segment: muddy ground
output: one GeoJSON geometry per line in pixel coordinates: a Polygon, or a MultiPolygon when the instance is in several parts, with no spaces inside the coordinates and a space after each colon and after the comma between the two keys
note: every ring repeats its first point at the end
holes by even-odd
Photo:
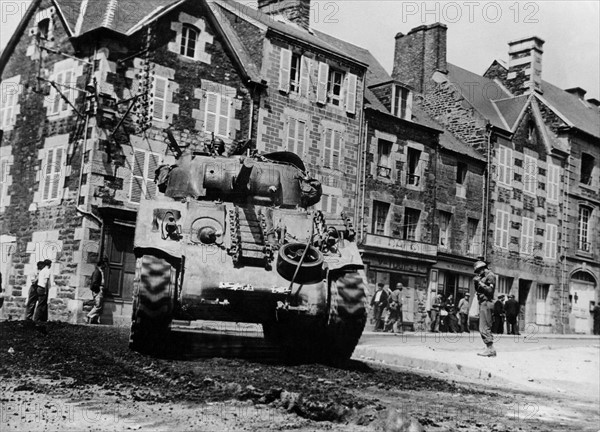
{"type": "Polygon", "coordinates": [[[402,431],[597,431],[597,407],[583,401],[561,399],[548,395],[522,393],[488,388],[473,384],[460,384],[420,374],[389,370],[354,361],[345,369],[316,365],[285,365],[271,355],[249,355],[249,350],[232,352],[249,358],[215,358],[155,359],[128,350],[128,330],[119,328],[100,326],[74,326],[62,323],[48,323],[48,334],[43,334],[21,322],[0,322],[0,388],[1,394],[0,431],[79,431],[86,430],[119,431],[137,430],[250,431],[259,430],[346,431],[395,430],[402,431]]]}

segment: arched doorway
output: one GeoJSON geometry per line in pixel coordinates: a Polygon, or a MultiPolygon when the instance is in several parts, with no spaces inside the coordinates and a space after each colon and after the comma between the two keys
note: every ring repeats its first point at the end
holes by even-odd
{"type": "Polygon", "coordinates": [[[597,301],[597,297],[596,290],[597,284],[596,280],[592,274],[585,270],[577,270],[571,276],[569,287],[569,303],[571,307],[570,320],[570,327],[576,333],[591,334],[593,327],[593,316],[591,312],[597,301]]]}

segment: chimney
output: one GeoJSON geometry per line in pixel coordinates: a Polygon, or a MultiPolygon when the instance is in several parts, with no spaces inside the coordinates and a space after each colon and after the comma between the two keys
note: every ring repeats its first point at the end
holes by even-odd
{"type": "Polygon", "coordinates": [[[600,101],[597,99],[593,98],[589,98],[588,100],[587,98],[587,102],[592,105],[596,107],[600,107],[600,101]]]}
{"type": "Polygon", "coordinates": [[[580,87],[575,87],[573,88],[565,89],[565,91],[578,97],[579,99],[584,100],[584,97],[587,92],[587,91],[580,87]]]}
{"type": "Polygon", "coordinates": [[[311,0],[258,0],[258,8],[260,11],[269,15],[281,15],[290,21],[306,29],[310,26],[311,0]]]}
{"type": "Polygon", "coordinates": [[[440,23],[429,25],[423,25],[412,29],[405,35],[399,32],[394,39],[396,39],[392,77],[397,80],[414,88],[417,93],[426,93],[429,87],[433,85],[431,78],[435,71],[447,72],[446,53],[446,38],[447,26],[440,23]]]}
{"type": "Polygon", "coordinates": [[[528,93],[535,91],[542,93],[542,63],[543,45],[545,41],[538,37],[534,36],[516,40],[508,43],[509,47],[509,61],[507,77],[507,85],[514,95],[518,95],[528,93]]]}

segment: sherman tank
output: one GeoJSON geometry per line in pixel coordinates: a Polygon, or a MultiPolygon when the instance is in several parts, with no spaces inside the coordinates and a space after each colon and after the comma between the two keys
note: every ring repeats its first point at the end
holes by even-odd
{"type": "Polygon", "coordinates": [[[363,283],[363,265],[357,246],[351,219],[343,214],[331,214],[313,210],[321,195],[321,184],[309,176],[301,159],[293,153],[250,154],[226,156],[219,151],[179,154],[176,165],[159,167],[156,181],[162,196],[155,199],[142,199],[137,217],[134,250],[137,260],[134,286],[130,349],[149,354],[157,354],[168,348],[172,339],[171,324],[173,320],[203,320],[261,324],[265,339],[276,346],[283,355],[291,360],[341,363],[349,359],[362,333],[366,320],[365,287],[363,283]]]}

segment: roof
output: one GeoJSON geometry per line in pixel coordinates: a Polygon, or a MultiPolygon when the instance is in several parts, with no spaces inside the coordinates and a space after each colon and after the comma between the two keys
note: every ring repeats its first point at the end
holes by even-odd
{"type": "Polygon", "coordinates": [[[492,101],[493,100],[504,99],[511,96],[503,87],[494,81],[449,63],[447,65],[449,81],[459,88],[464,98],[483,116],[490,121],[492,125],[505,130],[510,130],[509,126],[492,101]]]}
{"type": "Polygon", "coordinates": [[[497,109],[512,132],[517,127],[517,123],[521,115],[529,100],[530,95],[520,95],[520,96],[494,101],[493,102],[497,109]]]}

